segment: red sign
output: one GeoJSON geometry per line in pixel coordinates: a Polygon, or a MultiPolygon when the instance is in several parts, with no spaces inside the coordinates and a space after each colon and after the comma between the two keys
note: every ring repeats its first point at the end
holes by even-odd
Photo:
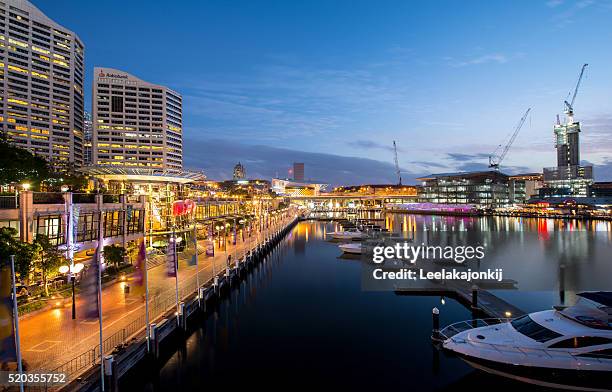
{"type": "Polygon", "coordinates": [[[193,213],[195,209],[195,204],[192,200],[188,199],[184,200],[179,200],[174,202],[172,210],[173,216],[182,216],[189,215],[193,213]]]}

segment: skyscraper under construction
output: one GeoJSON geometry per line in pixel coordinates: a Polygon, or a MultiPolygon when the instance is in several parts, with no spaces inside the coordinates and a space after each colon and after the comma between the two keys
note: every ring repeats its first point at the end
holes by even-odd
{"type": "Polygon", "coordinates": [[[544,177],[545,187],[548,188],[552,196],[586,196],[588,187],[593,182],[592,170],[592,166],[580,166],[580,159],[579,136],[581,129],[580,123],[574,120],[574,110],[573,106],[585,69],[588,64],[584,64],[581,69],[580,75],[572,97],[570,102],[565,101],[565,123],[562,123],[557,117],[557,122],[554,127],[555,143],[555,147],[557,151],[557,167],[549,168],[544,168],[544,177]]]}

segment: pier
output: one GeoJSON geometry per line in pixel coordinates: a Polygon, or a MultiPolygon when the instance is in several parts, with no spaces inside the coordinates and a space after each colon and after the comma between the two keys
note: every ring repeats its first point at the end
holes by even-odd
{"type": "MultiPolygon", "coordinates": [[[[104,357],[104,391],[117,392],[119,380],[133,368],[148,361],[153,364],[159,360],[164,347],[171,343],[174,339],[183,339],[188,331],[195,323],[197,317],[205,317],[213,312],[217,302],[226,296],[232,288],[248,276],[249,272],[257,265],[265,262],[266,258],[299,221],[299,217],[294,217],[269,233],[242,257],[234,261],[224,269],[219,270],[212,278],[193,291],[181,297],[181,301],[178,308],[172,307],[160,316],[151,320],[149,339],[144,326],[129,336],[124,336],[104,357]]],[[[101,377],[100,364],[94,356],[93,363],[71,377],[71,382],[60,389],[61,391],[78,392],[101,391],[101,377]]],[[[99,358],[99,353],[94,353],[99,358]]]]}

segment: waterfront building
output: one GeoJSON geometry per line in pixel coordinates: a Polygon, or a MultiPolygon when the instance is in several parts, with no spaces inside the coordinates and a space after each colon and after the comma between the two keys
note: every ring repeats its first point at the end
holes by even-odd
{"type": "Polygon", "coordinates": [[[304,167],[304,163],[294,163],[293,166],[293,177],[294,181],[304,181],[305,177],[304,167]]]}
{"type": "Polygon", "coordinates": [[[182,169],[182,96],[167,87],[146,82],[120,70],[96,67],[94,71],[93,106],[93,138],[92,142],[93,164],[99,166],[165,169],[182,169]]]}
{"type": "Polygon", "coordinates": [[[84,68],[84,45],[76,34],[50,19],[31,3],[25,0],[4,0],[0,5],[0,42],[4,48],[0,53],[0,77],[3,81],[0,121],[2,125],[2,134],[17,146],[27,149],[51,162],[56,169],[65,170],[71,166],[80,167],[83,162],[83,121],[84,107],[83,90],[84,68]]]}
{"type": "Polygon", "coordinates": [[[218,188],[221,191],[231,195],[239,195],[237,194],[248,196],[250,195],[268,193],[271,189],[271,183],[269,180],[259,179],[239,179],[237,180],[232,180],[217,182],[218,188]]]}
{"type": "Polygon", "coordinates": [[[536,196],[539,194],[539,190],[543,187],[543,173],[528,173],[526,174],[509,175],[509,192],[510,202],[513,204],[520,204],[524,203],[531,198],[536,196]]]}
{"type": "Polygon", "coordinates": [[[75,252],[83,252],[95,248],[97,242],[100,217],[103,237],[105,245],[116,243],[126,246],[127,242],[142,238],[144,234],[145,212],[145,197],[129,197],[125,195],[59,192],[39,192],[23,191],[15,196],[16,202],[8,207],[4,202],[0,210],[0,227],[11,227],[17,230],[19,238],[25,242],[31,242],[40,234],[46,235],[52,244],[66,250],[68,244],[72,244],[75,252]],[[74,237],[70,239],[69,223],[72,219],[76,223],[74,237]]]}
{"type": "Polygon", "coordinates": [[[543,174],[544,182],[544,186],[540,191],[540,197],[566,197],[570,196],[583,197],[587,196],[589,187],[593,182],[593,175],[592,166],[564,166],[556,167],[544,168],[543,174]]]}
{"type": "Polygon", "coordinates": [[[93,127],[93,123],[91,115],[89,112],[85,112],[84,117],[84,131],[83,154],[83,165],[88,166],[92,164],[92,149],[93,127]]]}
{"type": "Polygon", "coordinates": [[[241,180],[245,178],[246,176],[246,172],[244,166],[239,162],[234,166],[233,173],[233,180],[241,180]]]}
{"type": "Polygon", "coordinates": [[[419,188],[418,201],[424,203],[463,204],[471,204],[481,208],[491,208],[504,207],[510,204],[509,190],[508,186],[509,176],[497,171],[484,171],[480,172],[465,172],[434,174],[417,179],[422,182],[422,187],[419,188]]]}
{"type": "Polygon", "coordinates": [[[391,184],[363,184],[365,185],[349,186],[343,186],[334,188],[330,194],[331,195],[336,195],[367,196],[371,195],[384,196],[412,196],[416,197],[417,195],[418,186],[391,184]]]}
{"type": "Polygon", "coordinates": [[[300,181],[285,179],[274,178],[272,181],[272,189],[276,194],[284,196],[318,196],[322,190],[324,190],[327,184],[314,181],[300,181]]]}
{"type": "Polygon", "coordinates": [[[597,198],[612,198],[612,182],[595,182],[590,186],[589,191],[589,196],[597,198]]]}

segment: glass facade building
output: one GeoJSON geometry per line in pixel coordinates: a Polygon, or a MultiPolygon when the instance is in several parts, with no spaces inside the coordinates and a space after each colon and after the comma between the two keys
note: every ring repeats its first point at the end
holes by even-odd
{"type": "Polygon", "coordinates": [[[495,171],[486,171],[482,172],[466,172],[435,174],[417,179],[422,182],[422,186],[419,190],[418,198],[419,202],[427,203],[450,204],[473,204],[480,208],[491,208],[504,207],[510,205],[509,189],[508,185],[509,177],[502,173],[495,171]]]}

